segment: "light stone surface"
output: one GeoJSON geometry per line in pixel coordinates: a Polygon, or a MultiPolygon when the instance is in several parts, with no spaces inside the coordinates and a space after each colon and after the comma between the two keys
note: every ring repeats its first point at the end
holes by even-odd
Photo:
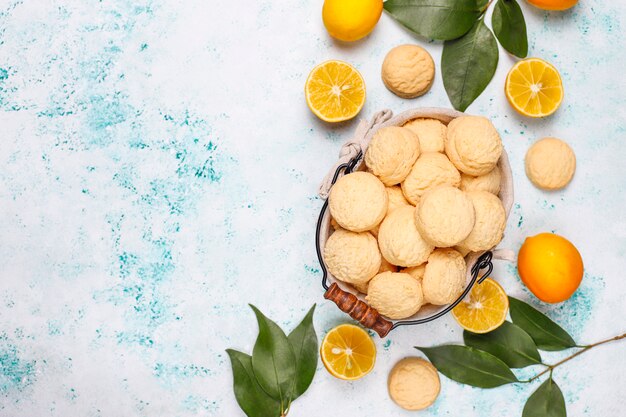
{"type": "MultiPolygon", "coordinates": [[[[219,416],[244,417],[234,400],[226,347],[251,352],[258,328],[247,304],[252,302],[289,332],[314,302],[318,304],[314,321],[319,337],[348,318],[322,296],[321,275],[313,244],[315,220],[323,203],[315,196],[319,183],[337,157],[341,143],[351,137],[359,120],[387,107],[397,113],[417,106],[449,107],[440,72],[441,43],[418,40],[384,13],[372,35],[350,46],[332,41],[321,23],[321,0],[199,1],[171,2],[151,0],[69,1],[0,0],[0,237],[0,417],[97,416],[219,416]],[[312,66],[332,57],[354,63],[367,81],[367,101],[359,119],[328,127],[309,112],[302,95],[305,79],[312,66]],[[387,51],[401,43],[416,43],[430,51],[437,66],[434,84],[427,94],[415,100],[401,100],[386,89],[380,79],[380,67],[387,51]]],[[[555,305],[540,304],[520,283],[514,265],[497,260],[493,274],[509,294],[531,302],[568,330],[579,343],[586,344],[624,332],[626,255],[626,86],[624,82],[626,10],[622,2],[583,0],[568,12],[543,12],[520,0],[529,31],[529,55],[547,59],[561,71],[566,95],[560,109],[549,118],[534,120],[515,114],[503,94],[504,78],[516,60],[502,50],[494,79],[467,113],[488,116],[500,133],[513,169],[516,198],[501,247],[517,250],[526,236],[550,230],[569,238],[583,254],[586,271],[581,287],[569,301],[555,305]],[[547,193],[534,187],[524,174],[524,157],[530,144],[545,136],[564,137],[577,153],[577,173],[566,189],[547,193]]],[[[449,315],[427,325],[394,329],[384,341],[375,337],[378,353],[375,369],[364,379],[350,383],[331,377],[321,365],[309,390],[292,405],[291,417],[329,414],[366,417],[409,416],[389,399],[386,387],[388,372],[401,357],[422,355],[412,347],[462,342],[462,331],[449,315]]],[[[626,407],[625,341],[601,346],[556,369],[554,376],[565,396],[569,416],[620,416],[626,407]]],[[[484,390],[463,386],[441,375],[441,393],[436,402],[418,416],[520,417],[526,399],[541,383],[484,390]]],[[[555,363],[568,352],[541,353],[546,363],[555,363]]],[[[514,371],[527,378],[541,368],[514,371]]]]}

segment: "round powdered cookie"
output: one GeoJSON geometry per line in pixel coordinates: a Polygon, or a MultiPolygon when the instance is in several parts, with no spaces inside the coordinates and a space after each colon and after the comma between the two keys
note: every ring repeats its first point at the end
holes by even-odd
{"type": "Polygon", "coordinates": [[[405,273],[406,273],[410,275],[415,279],[421,282],[423,278],[425,270],[426,264],[426,263],[413,267],[410,267],[402,269],[398,272],[405,273]]]}
{"type": "Polygon", "coordinates": [[[484,191],[473,191],[466,193],[474,205],[475,215],[475,223],[473,228],[468,237],[459,244],[459,246],[473,252],[489,250],[494,247],[502,240],[503,234],[506,224],[506,216],[504,208],[500,199],[491,193],[484,191]]]}
{"type": "Polygon", "coordinates": [[[329,196],[329,206],[331,214],[338,224],[345,229],[356,232],[367,231],[378,225],[384,217],[387,211],[388,199],[384,184],[372,174],[359,171],[343,176],[332,186],[329,196]]]}
{"type": "Polygon", "coordinates": [[[457,169],[466,174],[474,176],[485,175],[494,169],[502,153],[502,144],[501,139],[497,131],[493,125],[487,118],[478,116],[463,116],[454,119],[448,124],[447,137],[445,143],[445,151],[451,162],[455,165],[457,169]]]}
{"type": "Polygon", "coordinates": [[[416,266],[425,262],[435,247],[425,241],[420,234],[415,224],[415,208],[411,206],[407,206],[396,209],[385,218],[380,227],[378,237],[379,247],[384,258],[392,264],[405,267],[416,266]]]}
{"type": "Polygon", "coordinates": [[[402,127],[394,126],[380,128],[374,135],[366,151],[364,160],[368,169],[382,181],[385,185],[390,186],[402,182],[407,175],[420,154],[419,140],[415,134],[409,130],[402,127]]]}
{"type": "Polygon", "coordinates": [[[414,205],[418,204],[421,196],[429,189],[442,185],[449,185],[455,187],[459,187],[461,180],[460,173],[444,154],[435,152],[423,153],[417,160],[406,178],[401,184],[402,190],[407,200],[414,205]]]}
{"type": "Polygon", "coordinates": [[[548,190],[554,190],[564,188],[571,180],[574,174],[576,167],[576,157],[571,147],[565,142],[556,138],[548,137],[535,142],[528,151],[525,158],[525,164],[526,174],[533,184],[540,188],[548,190]]]}
{"type": "Polygon", "coordinates": [[[421,358],[413,357],[403,359],[396,364],[391,371],[388,378],[388,391],[390,396],[395,403],[406,410],[421,410],[426,408],[433,404],[438,396],[440,391],[440,380],[436,368],[429,362],[421,358]]]}
{"type": "Polygon", "coordinates": [[[444,145],[447,131],[447,127],[440,121],[436,119],[417,118],[408,122],[402,126],[414,132],[418,136],[420,145],[420,150],[422,153],[431,152],[444,152],[444,145]]]}
{"type": "Polygon", "coordinates": [[[436,249],[430,256],[426,265],[424,276],[422,282],[422,286],[426,302],[436,305],[443,305],[451,303],[457,299],[463,291],[466,280],[466,264],[462,254],[452,249],[444,248],[442,249],[436,249]]]}
{"type": "Polygon", "coordinates": [[[386,87],[392,92],[402,98],[414,98],[424,94],[429,90],[433,82],[435,73],[434,61],[428,52],[424,49],[416,45],[400,45],[390,50],[384,60],[382,67],[382,79],[386,87]]]}
{"type": "Polygon", "coordinates": [[[461,178],[460,189],[464,191],[486,191],[495,195],[499,195],[501,184],[501,173],[500,168],[496,166],[492,171],[484,175],[476,177],[465,174],[461,174],[461,178]]]}
{"type": "Polygon", "coordinates": [[[419,310],[423,302],[423,295],[421,285],[419,282],[407,274],[390,272],[384,272],[377,275],[370,281],[366,298],[367,302],[381,314],[391,319],[401,319],[412,316],[419,310]]]}
{"type": "Polygon", "coordinates": [[[324,260],[331,274],[341,281],[352,284],[360,284],[365,283],[378,273],[381,263],[381,255],[376,240],[370,233],[366,232],[357,233],[344,230],[337,230],[331,235],[326,243],[324,250],[324,260]]]}
{"type": "Polygon", "coordinates": [[[471,201],[465,193],[451,186],[442,186],[427,191],[422,197],[415,213],[417,229],[423,238],[432,245],[438,247],[452,247],[464,240],[471,233],[475,220],[474,208],[471,201]]]}

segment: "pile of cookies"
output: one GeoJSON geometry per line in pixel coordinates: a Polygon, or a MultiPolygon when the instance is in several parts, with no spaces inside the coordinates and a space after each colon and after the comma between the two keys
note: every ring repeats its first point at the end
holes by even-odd
{"type": "Polygon", "coordinates": [[[497,164],[502,152],[502,141],[494,126],[487,118],[475,116],[460,116],[445,124],[435,119],[414,119],[403,125],[380,128],[374,135],[364,157],[367,170],[354,172],[340,178],[332,187],[329,197],[329,206],[334,230],[324,247],[324,260],[331,274],[364,294],[369,304],[389,319],[402,319],[412,316],[425,304],[444,305],[453,302],[464,290],[466,279],[466,263],[464,258],[468,253],[489,250],[501,242],[506,222],[505,210],[498,196],[501,180],[497,164]]]}

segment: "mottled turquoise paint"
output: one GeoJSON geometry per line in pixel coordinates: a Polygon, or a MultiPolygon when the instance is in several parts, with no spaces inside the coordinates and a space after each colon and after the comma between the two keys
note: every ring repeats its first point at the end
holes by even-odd
{"type": "Polygon", "coordinates": [[[18,351],[16,346],[7,343],[0,338],[0,394],[9,394],[13,391],[21,391],[36,381],[35,370],[36,362],[33,360],[27,360],[23,359],[18,351]]]}

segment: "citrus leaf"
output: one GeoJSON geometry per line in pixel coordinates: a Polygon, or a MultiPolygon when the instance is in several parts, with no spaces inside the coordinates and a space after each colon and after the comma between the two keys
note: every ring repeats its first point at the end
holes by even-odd
{"type": "Polygon", "coordinates": [[[384,9],[397,21],[411,31],[427,38],[439,40],[449,40],[458,38],[468,32],[480,14],[479,4],[478,0],[388,0],[383,3],[384,9]]]}
{"type": "Polygon", "coordinates": [[[430,348],[416,347],[418,350],[422,351],[440,372],[449,378],[461,383],[477,387],[486,388],[491,388],[510,383],[519,382],[516,377],[505,363],[493,355],[489,353],[467,346],[453,345],[445,345],[430,348]]]}
{"type": "Polygon", "coordinates": [[[236,400],[240,407],[248,417],[278,417],[281,413],[280,403],[266,394],[266,392],[261,388],[256,379],[253,372],[251,359],[250,355],[231,349],[226,350],[230,358],[233,374],[233,387],[236,400]]]}
{"type": "Polygon", "coordinates": [[[528,333],[533,339],[539,349],[546,351],[557,351],[577,346],[572,337],[562,328],[542,313],[524,302],[513,297],[509,296],[510,312],[511,318],[514,323],[528,333]]]}
{"type": "Polygon", "coordinates": [[[550,376],[528,399],[524,407],[522,417],[566,417],[566,408],[564,398],[560,389],[550,376]]]}
{"type": "Polygon", "coordinates": [[[263,390],[274,399],[279,400],[284,410],[289,402],[293,378],[296,373],[296,361],[293,349],[287,337],[280,327],[261,313],[256,307],[251,305],[258,321],[259,333],[253,349],[252,362],[255,377],[263,390]]]}
{"type": "Polygon", "coordinates": [[[289,334],[288,339],[295,353],[296,365],[296,376],[293,382],[293,386],[291,398],[292,401],[304,393],[310,385],[316,371],[318,355],[318,344],[316,335],[312,320],[315,308],[314,304],[298,326],[289,334]]]}
{"type": "Polygon", "coordinates": [[[482,93],[493,77],[498,63],[498,50],[497,43],[492,33],[482,20],[477,21],[470,31],[460,38],[444,43],[442,55],[442,76],[445,89],[450,100],[455,109],[463,111],[482,93]]]}
{"type": "Polygon", "coordinates": [[[520,368],[541,363],[541,357],[532,338],[523,330],[519,327],[507,321],[505,321],[502,325],[495,330],[485,334],[475,334],[464,330],[464,340],[466,345],[492,354],[500,359],[511,368],[520,368]]]}
{"type": "Polygon", "coordinates": [[[492,27],[495,35],[500,43],[507,51],[516,56],[522,58],[526,57],[528,53],[527,31],[524,16],[520,7],[516,0],[498,0],[494,8],[492,16],[492,27]]]}

